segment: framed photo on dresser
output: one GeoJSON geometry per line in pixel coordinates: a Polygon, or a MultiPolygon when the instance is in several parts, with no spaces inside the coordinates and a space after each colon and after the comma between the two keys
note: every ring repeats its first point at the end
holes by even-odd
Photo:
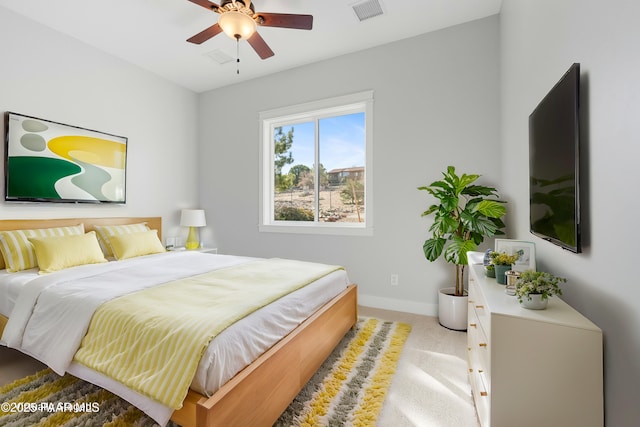
{"type": "Polygon", "coordinates": [[[519,240],[505,239],[495,239],[495,252],[504,252],[510,255],[518,254],[519,258],[513,266],[514,271],[536,270],[535,253],[535,244],[532,242],[519,240]]]}

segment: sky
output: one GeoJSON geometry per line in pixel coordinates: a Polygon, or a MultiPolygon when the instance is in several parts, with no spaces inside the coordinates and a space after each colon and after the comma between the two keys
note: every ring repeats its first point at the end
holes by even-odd
{"type": "MultiPolygon", "coordinates": [[[[320,161],[327,171],[338,168],[345,168],[365,165],[365,113],[356,113],[345,115],[319,119],[320,137],[320,161]]],[[[292,164],[284,166],[282,172],[287,173],[292,166],[302,164],[312,168],[314,161],[314,122],[308,122],[283,127],[283,133],[287,133],[289,129],[294,128],[293,141],[291,152],[294,160],[292,164]]]]}

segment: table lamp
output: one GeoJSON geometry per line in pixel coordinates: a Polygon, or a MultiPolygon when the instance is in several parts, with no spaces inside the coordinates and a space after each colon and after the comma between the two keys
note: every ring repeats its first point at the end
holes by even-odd
{"type": "Polygon", "coordinates": [[[183,226],[190,227],[185,245],[186,250],[192,250],[200,248],[200,242],[197,234],[196,227],[202,227],[206,226],[205,211],[197,209],[183,209],[181,212],[181,216],[180,225],[183,226]]]}

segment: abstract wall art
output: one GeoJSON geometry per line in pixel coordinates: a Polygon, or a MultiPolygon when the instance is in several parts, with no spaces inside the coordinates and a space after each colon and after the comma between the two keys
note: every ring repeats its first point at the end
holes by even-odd
{"type": "Polygon", "coordinates": [[[127,138],[123,137],[10,112],[6,113],[5,163],[5,201],[56,202],[83,203],[115,203],[124,204],[126,200],[126,176],[127,138]]]}

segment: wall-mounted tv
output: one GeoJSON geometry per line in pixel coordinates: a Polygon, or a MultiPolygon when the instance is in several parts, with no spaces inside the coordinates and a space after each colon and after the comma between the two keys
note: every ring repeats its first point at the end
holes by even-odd
{"type": "Polygon", "coordinates": [[[581,252],[580,207],[580,130],[580,64],[575,62],[542,100],[529,116],[530,216],[530,231],[536,236],[576,253],[581,252]]]}
{"type": "Polygon", "coordinates": [[[126,168],[127,138],[7,111],[5,127],[5,201],[18,202],[101,203],[111,203],[122,204],[126,203],[126,168]]]}

